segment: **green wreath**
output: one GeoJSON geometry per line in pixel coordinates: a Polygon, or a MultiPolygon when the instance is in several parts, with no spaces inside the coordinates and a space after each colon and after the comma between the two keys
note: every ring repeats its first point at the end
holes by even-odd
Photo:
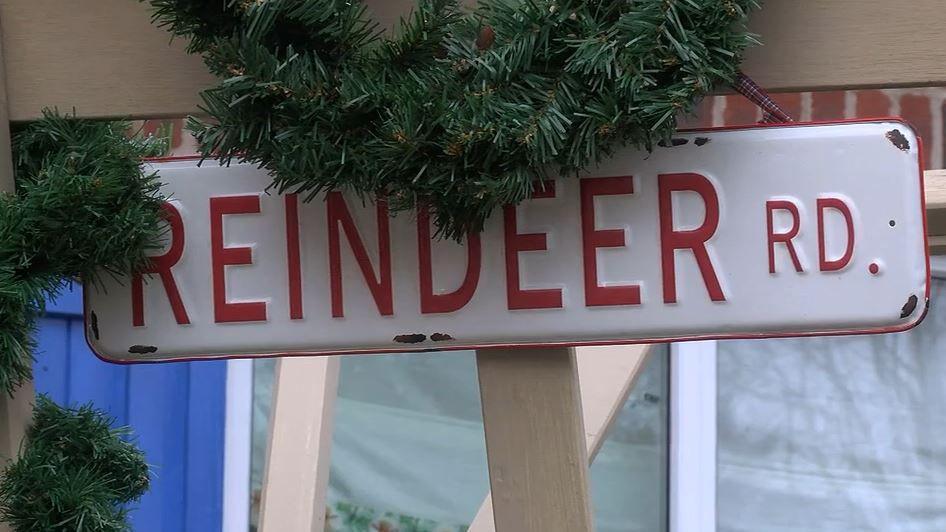
{"type": "Polygon", "coordinates": [[[253,162],[270,171],[279,192],[301,192],[310,200],[323,190],[344,189],[368,196],[384,195],[395,213],[426,203],[441,234],[455,238],[479,229],[495,208],[527,199],[534,184],[552,168],[573,175],[610,155],[615,146],[632,145],[648,149],[674,132],[678,115],[692,111],[696,102],[716,86],[734,79],[744,49],[755,40],[746,30],[747,12],[758,3],[754,0],[483,0],[473,12],[463,12],[455,0],[421,0],[392,38],[382,37],[360,1],[340,0],[151,0],[156,20],[175,34],[190,38],[190,52],[202,53],[208,66],[223,81],[202,93],[207,121],[190,120],[205,156],[253,162]]]}
{"type": "MultiPolygon", "coordinates": [[[[734,79],[743,50],[755,40],[744,28],[748,11],[756,6],[756,0],[482,0],[473,12],[462,12],[455,0],[421,0],[393,38],[383,37],[357,0],[147,0],[155,9],[155,19],[176,34],[190,38],[190,51],[203,54],[208,67],[223,80],[202,94],[208,121],[190,120],[205,156],[250,161],[270,171],[277,191],[302,193],[309,201],[325,190],[344,189],[369,197],[384,196],[394,212],[427,204],[442,235],[455,238],[479,229],[497,207],[527,199],[535,181],[551,170],[573,175],[607,157],[617,145],[649,147],[673,134],[677,118],[717,85],[734,79]]],[[[51,113],[14,136],[17,191],[0,197],[0,390],[10,393],[31,374],[34,320],[66,280],[132,272],[146,262],[145,251],[159,239],[160,196],[155,175],[144,173],[139,162],[154,146],[124,136],[125,125],[73,120],[51,113]]],[[[122,530],[128,527],[121,505],[140,496],[148,484],[144,457],[90,409],[67,410],[40,398],[20,459],[8,466],[0,483],[0,517],[18,530],[122,530]]]]}

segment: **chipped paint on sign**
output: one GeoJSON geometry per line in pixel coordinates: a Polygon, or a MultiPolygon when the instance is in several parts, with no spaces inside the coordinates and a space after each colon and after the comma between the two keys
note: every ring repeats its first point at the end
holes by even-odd
{"type": "Polygon", "coordinates": [[[910,150],[911,144],[905,135],[898,129],[894,129],[887,132],[885,136],[897,149],[907,152],[910,150]]]}

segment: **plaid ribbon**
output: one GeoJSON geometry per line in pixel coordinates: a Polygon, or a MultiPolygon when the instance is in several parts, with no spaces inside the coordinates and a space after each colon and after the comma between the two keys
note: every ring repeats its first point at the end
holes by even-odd
{"type": "Polygon", "coordinates": [[[740,71],[731,86],[734,90],[744,96],[758,106],[763,110],[763,123],[784,123],[793,121],[791,117],[778,105],[768,92],[753,81],[750,77],[740,71]]]}

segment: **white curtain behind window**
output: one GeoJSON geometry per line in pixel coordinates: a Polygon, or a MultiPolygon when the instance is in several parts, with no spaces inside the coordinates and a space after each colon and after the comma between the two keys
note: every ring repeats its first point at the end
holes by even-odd
{"type": "MultiPolygon", "coordinates": [[[[332,532],[375,532],[382,529],[403,532],[458,532],[471,522],[489,488],[485,446],[474,355],[470,352],[346,357],[342,361],[334,431],[329,492],[332,532]]],[[[592,496],[598,532],[659,532],[666,529],[666,466],[668,386],[666,348],[658,347],[623,409],[591,469],[592,496]]],[[[262,362],[257,365],[255,404],[253,473],[254,489],[258,490],[264,462],[272,379],[272,363],[262,362]]]]}
{"type": "Polygon", "coordinates": [[[909,333],[858,337],[720,342],[718,363],[718,530],[722,532],[799,531],[844,531],[925,532],[946,531],[946,282],[934,281],[932,309],[922,325],[909,333]]]}

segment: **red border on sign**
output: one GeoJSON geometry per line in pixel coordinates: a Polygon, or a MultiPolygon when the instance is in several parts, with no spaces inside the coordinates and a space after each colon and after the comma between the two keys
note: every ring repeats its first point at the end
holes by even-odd
{"type": "MultiPolygon", "coordinates": [[[[923,238],[926,267],[926,287],[922,310],[917,319],[905,324],[882,328],[793,333],[741,333],[683,336],[648,339],[626,339],[568,342],[474,344],[441,346],[430,348],[415,347],[318,351],[272,352],[255,354],[221,355],[195,355],[180,358],[131,360],[125,359],[115,360],[108,358],[97,351],[89,337],[89,328],[84,325],[84,334],[87,344],[96,357],[105,362],[122,365],[151,364],[237,359],[277,358],[283,357],[386,354],[442,352],[465,350],[500,349],[535,349],[561,347],[586,347],[628,345],[644,345],[691,341],[824,337],[896,333],[908,331],[922,323],[928,313],[931,293],[931,272],[924,172],[924,151],[923,140],[912,125],[900,117],[880,117],[880,118],[762,124],[679,130],[683,133],[711,132],[846,124],[894,122],[909,128],[918,140],[918,171],[923,227],[923,238]]],[[[147,159],[148,162],[167,162],[191,160],[201,160],[202,156],[173,156],[147,159]]],[[[89,309],[88,292],[83,290],[83,304],[86,321],[89,309]]]]}

